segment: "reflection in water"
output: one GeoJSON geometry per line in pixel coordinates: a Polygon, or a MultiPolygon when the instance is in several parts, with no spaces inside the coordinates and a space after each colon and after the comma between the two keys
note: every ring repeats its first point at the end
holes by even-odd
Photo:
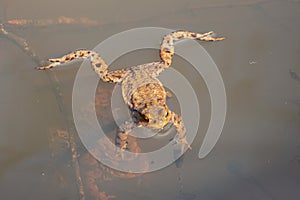
{"type": "MultiPolygon", "coordinates": [[[[78,2],[73,5],[60,1],[52,0],[43,2],[29,1],[10,1],[0,2],[0,21],[12,35],[6,35],[1,28],[0,37],[0,90],[2,94],[0,101],[0,199],[78,199],[80,195],[80,187],[89,188],[85,194],[86,199],[129,199],[160,199],[163,195],[165,199],[296,199],[300,196],[299,166],[299,143],[300,139],[299,106],[299,44],[297,40],[300,30],[299,24],[299,1],[238,0],[226,1],[217,0],[209,1],[162,1],[155,0],[141,3],[134,0],[125,3],[118,1],[98,1],[78,2]],[[49,149],[48,129],[65,130],[76,138],[76,132],[72,130],[71,99],[72,85],[78,64],[45,75],[33,70],[43,58],[58,55],[74,48],[91,47],[113,34],[135,27],[158,26],[176,29],[184,29],[202,32],[212,29],[225,35],[227,40],[213,48],[208,44],[203,44],[219,67],[225,82],[228,101],[228,116],[222,136],[210,156],[202,160],[197,159],[197,147],[201,146],[203,137],[209,121],[210,105],[207,91],[201,77],[196,77],[190,65],[176,56],[172,66],[188,77],[197,93],[200,102],[201,116],[200,129],[196,139],[193,143],[194,150],[187,153],[173,165],[159,171],[130,178],[122,178],[87,157],[80,142],[76,140],[77,153],[72,155],[67,142],[49,149]],[[93,22],[97,22],[97,26],[77,23],[66,25],[59,24],[59,16],[67,16],[63,19],[89,19],[93,22]],[[49,26],[40,22],[19,26],[12,19],[49,19],[53,25],[49,26]],[[80,174],[76,173],[75,160],[79,159],[80,174]],[[77,180],[79,175],[83,180],[83,186],[77,180]],[[59,151],[62,147],[69,151],[59,151]],[[29,3],[34,3],[35,10],[29,3]]],[[[130,66],[158,59],[157,52],[151,53],[146,51],[115,61],[116,66],[130,66]]],[[[115,129],[113,121],[99,117],[111,134],[115,129]]],[[[61,20],[66,24],[72,20],[61,20]]]]}

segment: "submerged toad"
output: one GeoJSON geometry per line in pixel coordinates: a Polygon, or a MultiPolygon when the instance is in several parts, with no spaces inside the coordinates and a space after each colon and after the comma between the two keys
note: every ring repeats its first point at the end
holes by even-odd
{"type": "Polygon", "coordinates": [[[97,52],[89,50],[77,50],[66,55],[60,58],[49,59],[50,63],[49,65],[39,67],[36,69],[43,70],[49,69],[70,61],[80,58],[85,58],[89,59],[94,70],[102,81],[117,83],[121,84],[123,99],[128,106],[133,116],[133,121],[127,121],[119,127],[118,133],[116,138],[116,142],[122,150],[126,149],[128,145],[127,139],[130,132],[136,127],[143,126],[155,129],[163,129],[168,123],[172,123],[175,127],[178,133],[175,138],[176,142],[181,144],[182,148],[181,147],[182,152],[185,146],[191,149],[186,138],[186,130],[182,118],[177,114],[168,109],[166,102],[166,92],[161,82],[156,77],[165,69],[170,67],[173,55],[174,55],[174,41],[186,38],[195,39],[205,41],[219,41],[225,38],[213,38],[213,32],[209,32],[202,34],[185,31],[179,31],[175,31],[165,36],[164,37],[161,45],[160,52],[161,61],[149,63],[109,72],[107,64],[105,62],[97,52]]]}

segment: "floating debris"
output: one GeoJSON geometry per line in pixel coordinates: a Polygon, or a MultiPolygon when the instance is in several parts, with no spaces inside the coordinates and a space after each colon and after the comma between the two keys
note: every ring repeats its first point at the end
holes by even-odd
{"type": "Polygon", "coordinates": [[[97,21],[86,18],[78,18],[78,19],[66,17],[65,16],[61,16],[56,19],[40,19],[42,20],[36,19],[15,19],[9,20],[8,19],[7,24],[11,25],[22,26],[39,26],[58,25],[79,25],[92,26],[96,26],[102,24],[97,21]]]}
{"type": "Polygon", "coordinates": [[[292,79],[296,80],[300,82],[300,77],[298,73],[294,70],[293,69],[289,69],[289,73],[292,79]]]}

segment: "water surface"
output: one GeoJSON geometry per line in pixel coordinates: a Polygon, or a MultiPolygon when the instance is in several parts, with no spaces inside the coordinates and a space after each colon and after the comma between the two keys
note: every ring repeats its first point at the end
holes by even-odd
{"type": "MultiPolygon", "coordinates": [[[[116,199],[161,199],[250,199],[298,199],[300,194],[300,81],[299,38],[300,2],[279,0],[265,1],[254,0],[208,1],[134,1],[85,1],[73,3],[58,1],[11,1],[1,0],[0,5],[0,18],[2,22],[12,19],[50,19],[62,16],[74,18],[86,17],[98,21],[99,25],[95,27],[77,25],[33,27],[29,26],[23,29],[14,29],[15,33],[24,38],[41,58],[59,56],[74,49],[83,48],[93,48],[100,42],[112,35],[131,28],[152,26],[203,32],[212,30],[225,37],[224,41],[217,43],[203,43],[203,47],[207,50],[216,63],[223,77],[227,95],[228,109],[225,125],[220,139],[214,149],[205,159],[199,160],[197,155],[209,122],[210,104],[209,95],[203,79],[195,74],[191,66],[179,57],[175,57],[172,66],[188,77],[200,99],[201,115],[200,129],[192,145],[193,150],[186,153],[181,161],[161,170],[131,179],[114,178],[110,180],[99,179],[97,183],[99,190],[116,196],[116,199]]],[[[75,63],[52,72],[59,82],[60,100],[55,93],[55,88],[46,73],[33,70],[37,65],[13,43],[1,36],[0,39],[0,199],[79,199],[79,194],[75,179],[74,167],[69,154],[62,151],[54,154],[49,144],[51,130],[66,130],[71,120],[71,99],[73,82],[80,63],[75,63]],[[63,110],[59,104],[62,99],[64,103],[63,110]]],[[[159,59],[157,50],[144,50],[123,56],[114,63],[118,68],[153,61],[159,59]]],[[[78,150],[83,153],[84,149],[77,140],[78,150]]],[[[87,198],[93,199],[92,192],[86,191],[87,198]]],[[[170,99],[170,104],[176,107],[176,102],[170,99]]],[[[114,124],[110,124],[110,131],[113,131],[114,124]]],[[[105,84],[104,88],[111,87],[105,84]]]]}

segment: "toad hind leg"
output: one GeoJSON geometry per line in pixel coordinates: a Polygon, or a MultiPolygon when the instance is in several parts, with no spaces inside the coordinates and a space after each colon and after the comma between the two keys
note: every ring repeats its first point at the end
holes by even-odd
{"type": "Polygon", "coordinates": [[[183,122],[182,118],[177,114],[171,111],[171,117],[170,122],[175,126],[176,130],[178,133],[175,138],[175,140],[177,143],[181,143],[181,153],[185,152],[184,151],[184,147],[187,146],[189,150],[193,150],[192,149],[188,142],[186,138],[186,129],[183,122]]]}
{"type": "Polygon", "coordinates": [[[50,64],[46,66],[37,67],[38,70],[43,70],[50,69],[63,64],[66,63],[70,62],[74,60],[83,58],[85,59],[89,59],[92,65],[93,69],[101,79],[105,82],[112,82],[116,83],[120,81],[127,71],[126,69],[113,71],[112,72],[108,72],[108,67],[104,60],[101,57],[97,52],[89,50],[76,50],[59,58],[49,59],[50,64]]]}
{"type": "Polygon", "coordinates": [[[203,41],[218,41],[226,39],[222,37],[220,38],[215,38],[212,36],[213,34],[212,30],[211,32],[203,33],[204,34],[190,32],[186,31],[178,30],[180,31],[175,31],[165,36],[164,36],[163,40],[161,44],[160,53],[160,57],[165,66],[169,67],[171,65],[173,54],[174,56],[174,41],[175,41],[186,38],[193,39],[195,39],[203,41]]]}

